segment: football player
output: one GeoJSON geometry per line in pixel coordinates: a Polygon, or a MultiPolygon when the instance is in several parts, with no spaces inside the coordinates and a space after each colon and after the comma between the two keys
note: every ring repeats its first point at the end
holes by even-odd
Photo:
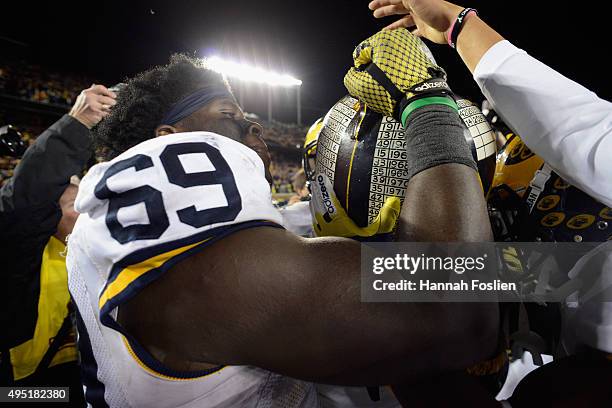
{"type": "MultiPolygon", "coordinates": [[[[271,203],[268,166],[271,160],[259,124],[246,120],[222,76],[184,56],[175,56],[167,66],[156,67],[127,81],[109,117],[96,129],[95,139],[109,160],[93,167],[81,182],[75,207],[81,214],[69,239],[68,263],[70,291],[78,307],[80,343],[87,398],[93,406],[257,406],[316,407],[316,391],[309,381],[353,385],[398,384],[465,367],[490,357],[495,351],[498,324],[497,307],[486,304],[454,304],[360,303],[360,245],[352,240],[340,238],[303,239],[279,227],[280,216],[271,203]]],[[[400,224],[402,240],[441,241],[486,241],[492,237],[481,187],[454,103],[444,95],[423,101],[405,119],[408,148],[419,153],[406,188],[407,211],[388,215],[400,224]]],[[[417,76],[414,85],[429,77],[417,76]]]]}

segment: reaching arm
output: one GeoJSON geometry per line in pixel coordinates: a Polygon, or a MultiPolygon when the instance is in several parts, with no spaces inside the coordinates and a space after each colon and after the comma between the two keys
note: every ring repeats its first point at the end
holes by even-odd
{"type": "MultiPolygon", "coordinates": [[[[374,0],[369,3],[369,7],[373,12],[374,17],[379,18],[395,15],[403,16],[397,21],[389,25],[385,29],[394,29],[402,27],[414,27],[413,33],[426,38],[433,42],[440,44],[446,44],[448,40],[448,32],[463,7],[441,0],[374,0]]],[[[503,37],[492,29],[477,16],[471,16],[466,19],[457,41],[457,50],[467,67],[473,72],[484,54],[494,45],[503,40],[503,37]]]]}
{"type": "MultiPolygon", "coordinates": [[[[518,133],[529,148],[539,155],[567,180],[603,203],[612,206],[612,163],[609,159],[612,148],[612,104],[599,98],[592,92],[564,76],[512,45],[477,16],[471,16],[465,22],[457,42],[457,51],[474,76],[483,93],[500,115],[513,130],[518,133]]],[[[391,15],[406,15],[388,28],[416,26],[417,34],[437,43],[445,43],[447,32],[463,7],[440,0],[373,0],[369,6],[376,18],[391,15]]]]}
{"type": "Polygon", "coordinates": [[[596,94],[567,78],[505,41],[497,44],[486,53],[475,69],[474,76],[484,94],[507,124],[518,134],[529,148],[540,156],[568,181],[606,205],[612,206],[612,109],[612,103],[598,98],[596,94]]]}

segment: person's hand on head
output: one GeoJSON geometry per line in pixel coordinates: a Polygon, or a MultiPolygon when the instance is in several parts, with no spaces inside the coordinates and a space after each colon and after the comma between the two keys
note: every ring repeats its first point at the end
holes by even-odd
{"type": "Polygon", "coordinates": [[[83,90],[79,95],[75,103],[68,114],[73,117],[90,129],[97,124],[106,116],[110,113],[110,108],[116,104],[117,95],[104,86],[93,84],[90,88],[83,90]]]}
{"type": "Polygon", "coordinates": [[[384,28],[390,30],[403,27],[408,28],[415,28],[412,32],[433,42],[440,44],[447,44],[447,38],[446,33],[459,14],[464,8],[442,0],[374,0],[369,3],[369,7],[373,12],[374,17],[379,18],[395,15],[401,16],[401,18],[393,23],[384,28]]]}

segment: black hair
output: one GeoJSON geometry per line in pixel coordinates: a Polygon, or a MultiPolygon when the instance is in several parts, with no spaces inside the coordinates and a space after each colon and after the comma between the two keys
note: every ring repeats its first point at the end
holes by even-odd
{"type": "Polygon", "coordinates": [[[152,68],[127,80],[125,85],[118,94],[117,103],[111,110],[110,114],[100,122],[93,131],[94,146],[103,160],[110,160],[128,149],[144,141],[155,137],[155,130],[164,116],[176,102],[199,89],[209,85],[218,84],[223,84],[229,88],[222,75],[205,67],[202,61],[182,54],[176,54],[171,57],[169,64],[152,68]]]}

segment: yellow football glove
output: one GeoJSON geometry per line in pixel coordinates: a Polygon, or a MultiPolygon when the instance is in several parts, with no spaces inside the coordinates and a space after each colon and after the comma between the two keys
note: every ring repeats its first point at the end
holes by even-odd
{"type": "Polygon", "coordinates": [[[365,227],[358,227],[349,217],[340,204],[334,192],[332,184],[326,175],[320,174],[315,174],[315,179],[311,183],[311,188],[312,198],[310,202],[310,207],[314,223],[313,228],[316,236],[361,237],[370,237],[374,235],[392,232],[399,217],[401,206],[399,197],[391,197],[387,199],[373,223],[365,227]]]}
{"type": "Polygon", "coordinates": [[[406,29],[402,28],[396,30],[379,32],[359,44],[353,52],[354,67],[350,68],[344,79],[345,86],[351,95],[364,102],[374,110],[387,116],[392,116],[405,126],[408,115],[415,109],[426,104],[439,103],[458,109],[450,97],[451,92],[446,82],[446,73],[436,63],[429,49],[421,40],[406,29]]]}

